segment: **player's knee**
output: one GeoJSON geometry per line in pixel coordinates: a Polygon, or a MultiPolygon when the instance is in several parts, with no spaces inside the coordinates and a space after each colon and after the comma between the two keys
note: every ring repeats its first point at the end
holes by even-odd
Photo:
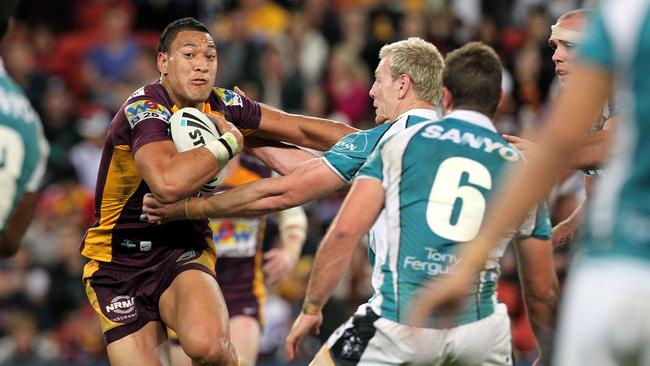
{"type": "Polygon", "coordinates": [[[229,340],[225,335],[211,336],[205,336],[197,332],[197,334],[190,337],[183,345],[184,350],[193,361],[201,365],[227,365],[236,364],[234,349],[229,340]]]}

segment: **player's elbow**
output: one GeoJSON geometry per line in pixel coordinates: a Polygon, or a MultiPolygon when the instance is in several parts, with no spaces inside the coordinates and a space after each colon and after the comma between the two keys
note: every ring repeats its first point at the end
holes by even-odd
{"type": "Polygon", "coordinates": [[[167,204],[168,203],[172,203],[180,200],[186,197],[190,194],[187,190],[182,183],[166,182],[168,183],[161,183],[157,185],[150,188],[153,195],[159,202],[167,204]]]}
{"type": "Polygon", "coordinates": [[[549,284],[537,284],[533,286],[528,286],[525,292],[525,301],[530,309],[541,307],[555,307],[558,301],[559,291],[559,287],[556,280],[549,284]]]}

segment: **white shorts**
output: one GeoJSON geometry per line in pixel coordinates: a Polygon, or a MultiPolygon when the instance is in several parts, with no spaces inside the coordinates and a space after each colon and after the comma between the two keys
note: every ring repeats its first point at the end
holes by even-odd
{"type": "Polygon", "coordinates": [[[650,365],[650,265],[641,261],[622,259],[591,259],[576,265],[565,287],[565,294],[560,314],[560,322],[555,348],[554,365],[561,366],[587,365],[594,366],[635,365],[650,365]]]}
{"type": "Polygon", "coordinates": [[[334,332],[310,365],[315,366],[338,365],[364,365],[368,366],[383,365],[423,364],[430,365],[456,364],[469,365],[512,365],[510,323],[505,304],[498,304],[493,314],[479,321],[448,329],[415,328],[380,317],[373,313],[369,307],[361,307],[357,314],[351,318],[334,332]]]}

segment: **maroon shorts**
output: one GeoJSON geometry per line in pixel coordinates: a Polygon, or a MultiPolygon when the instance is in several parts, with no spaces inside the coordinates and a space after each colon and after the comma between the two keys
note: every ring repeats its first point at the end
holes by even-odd
{"type": "Polygon", "coordinates": [[[262,326],[264,320],[263,311],[263,304],[266,297],[266,291],[264,283],[264,278],[261,267],[262,259],[262,254],[258,251],[254,257],[244,257],[240,258],[232,257],[219,257],[216,266],[217,281],[222,291],[230,317],[241,315],[251,316],[257,319],[262,326]]]}
{"type": "Polygon", "coordinates": [[[83,278],[87,296],[91,305],[100,316],[102,330],[106,344],[113,342],[137,331],[151,321],[160,321],[158,302],[162,294],[170,285],[175,277],[182,272],[191,269],[197,269],[214,276],[216,257],[215,250],[211,247],[204,249],[172,249],[164,259],[151,266],[142,268],[136,268],[93,260],[87,263],[84,269],[83,278]]]}

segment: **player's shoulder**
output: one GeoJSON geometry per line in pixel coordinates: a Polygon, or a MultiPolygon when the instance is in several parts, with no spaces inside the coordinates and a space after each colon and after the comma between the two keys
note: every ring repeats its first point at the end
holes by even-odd
{"type": "Polygon", "coordinates": [[[16,84],[5,74],[0,74],[0,108],[0,124],[6,128],[13,130],[24,138],[37,138],[42,135],[41,120],[28,99],[20,87],[16,84]]]}
{"type": "Polygon", "coordinates": [[[214,87],[211,92],[210,99],[215,102],[224,106],[225,107],[243,107],[244,101],[243,97],[238,94],[234,91],[226,88],[218,87],[214,87]]]}
{"type": "Polygon", "coordinates": [[[153,118],[168,122],[172,113],[173,103],[161,83],[157,81],[141,87],[135,91],[127,98],[120,111],[126,120],[132,128],[144,119],[153,118]]]}

